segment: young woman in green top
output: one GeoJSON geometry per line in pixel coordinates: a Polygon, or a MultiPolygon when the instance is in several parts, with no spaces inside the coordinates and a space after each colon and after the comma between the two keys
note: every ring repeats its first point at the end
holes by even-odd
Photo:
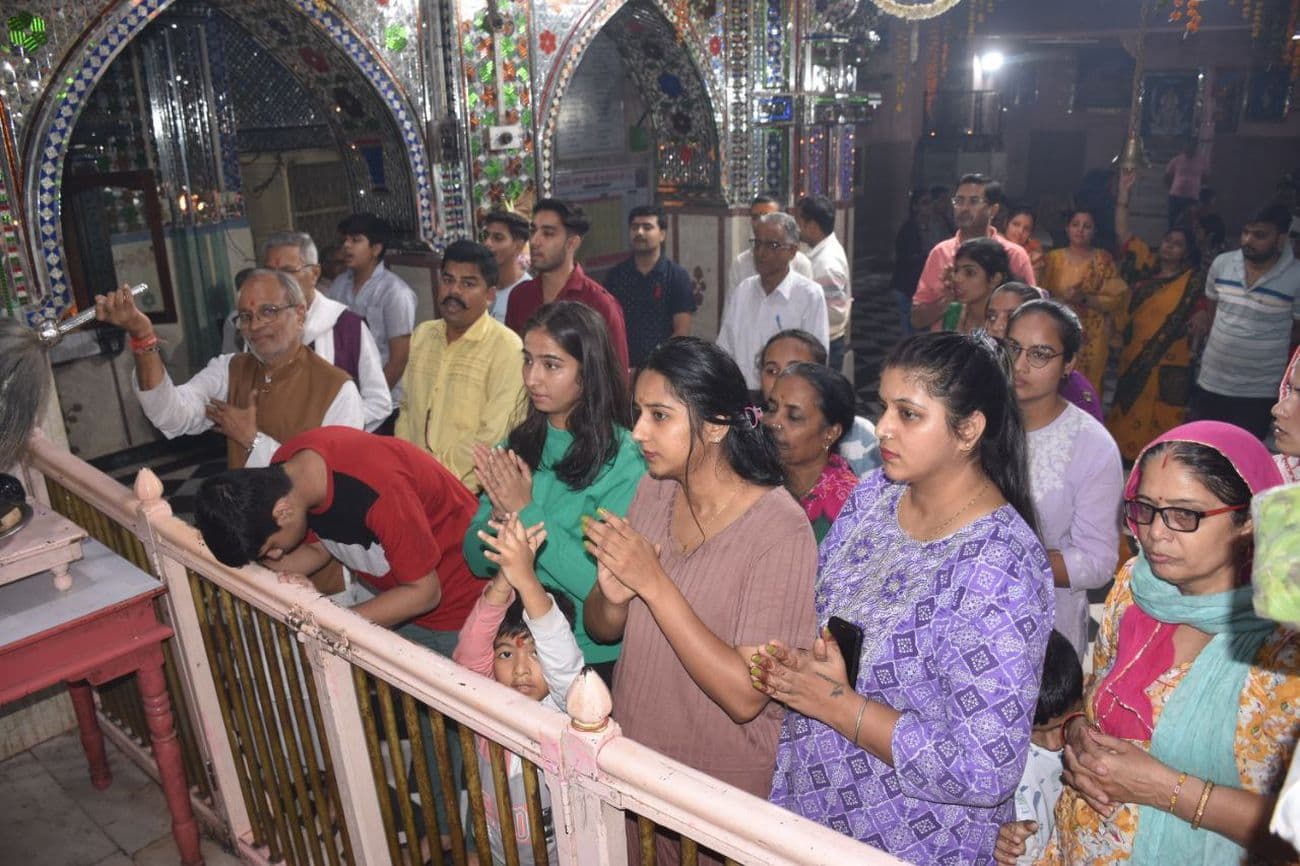
{"type": "Polygon", "coordinates": [[[595,516],[600,508],[623,516],[645,471],[645,461],[630,435],[631,408],[625,375],[599,315],[581,303],[563,301],[543,306],[525,326],[523,337],[523,377],[529,400],[528,414],[500,447],[475,446],[475,469],[483,487],[479,507],[462,546],[472,572],[486,578],[497,569],[484,555],[484,547],[477,535],[494,515],[499,521],[514,512],[527,527],[544,522],[549,536],[536,556],[536,570],[542,585],[571,599],[577,610],[576,638],[587,662],[609,682],[621,645],[594,643],[583,626],[583,604],[596,579],[596,563],[583,547],[582,517],[595,516]]]}

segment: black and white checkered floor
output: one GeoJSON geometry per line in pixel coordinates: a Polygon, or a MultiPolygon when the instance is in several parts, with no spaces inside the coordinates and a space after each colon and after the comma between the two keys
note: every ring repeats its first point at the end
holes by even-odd
{"type": "Polygon", "coordinates": [[[132,487],[139,469],[147,467],[157,474],[164,486],[164,495],[171,505],[174,515],[189,523],[193,522],[194,501],[198,488],[205,479],[226,470],[226,446],[224,437],[213,432],[155,443],[89,461],[95,466],[128,487],[132,487]]]}

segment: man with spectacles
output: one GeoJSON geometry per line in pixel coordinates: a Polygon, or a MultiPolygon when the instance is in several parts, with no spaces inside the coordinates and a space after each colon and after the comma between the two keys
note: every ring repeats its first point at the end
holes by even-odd
{"type": "Polygon", "coordinates": [[[912,300],[912,326],[917,329],[941,330],[943,317],[950,303],[956,300],[952,271],[957,248],[965,241],[987,236],[996,240],[1007,251],[1011,268],[1010,280],[1033,282],[1033,268],[1025,249],[1002,236],[991,224],[1004,202],[1001,184],[980,174],[967,174],[960,179],[951,201],[957,232],[955,236],[940,242],[929,253],[912,300]]]}
{"type": "Polygon", "coordinates": [[[794,272],[791,267],[799,242],[799,230],[795,219],[787,214],[778,212],[761,215],[758,219],[751,244],[756,274],[743,281],[725,299],[722,324],[717,342],[739,365],[751,390],[758,391],[761,386],[759,357],[768,339],[780,330],[801,329],[811,334],[829,351],[829,331],[825,296],[820,285],[809,278],[794,272]]]}
{"type": "Polygon", "coordinates": [[[136,377],[132,384],[147,418],[169,439],[215,428],[226,436],[230,468],[267,466],[282,440],[321,426],[363,427],[361,395],[347,374],[309,350],[302,341],[306,304],[299,284],[284,272],[258,268],[246,277],[238,293],[236,322],[249,351],[218,356],[183,385],[174,384],[162,360],[158,338],[148,317],[136,307],[128,287],[95,298],[96,318],[126,329],[136,364],[136,377]]]}
{"type": "MultiPolygon", "coordinates": [[[[733,294],[740,283],[756,274],[752,248],[748,244],[745,249],[737,255],[731,264],[728,273],[728,295],[733,294]]],[[[774,196],[761,194],[754,198],[750,206],[751,236],[757,227],[758,219],[763,215],[780,211],[780,204],[774,196]]],[[[813,268],[808,256],[797,250],[790,267],[794,272],[809,278],[813,278],[813,268]]]]}
{"type": "Polygon", "coordinates": [[[349,374],[360,391],[366,430],[374,431],[393,411],[391,393],[384,375],[383,363],[373,336],[362,318],[344,305],[316,290],[321,271],[317,247],[310,236],[301,232],[277,232],[268,237],[262,247],[262,266],[291,276],[302,290],[306,305],[303,340],[316,354],[349,374]]]}
{"type": "Polygon", "coordinates": [[[530,227],[529,221],[519,213],[506,210],[492,210],[485,216],[481,241],[495,256],[498,272],[496,295],[489,314],[499,322],[505,324],[509,298],[514,288],[533,277],[523,268],[522,257],[529,241],[530,227]]]}

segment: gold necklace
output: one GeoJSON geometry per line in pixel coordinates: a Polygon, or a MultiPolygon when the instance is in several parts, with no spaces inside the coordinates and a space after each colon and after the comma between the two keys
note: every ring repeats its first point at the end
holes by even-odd
{"type": "MultiPolygon", "coordinates": [[[[708,531],[716,520],[726,511],[738,494],[743,485],[739,485],[727,498],[719,509],[707,520],[699,520],[698,525],[702,537],[695,549],[701,547],[709,538],[708,531]]],[[[682,554],[691,552],[690,544],[680,543],[682,554]]],[[[682,490],[682,496],[693,516],[695,512],[690,507],[686,492],[682,490]]]]}
{"type": "MultiPolygon", "coordinates": [[[[972,497],[956,512],[937,526],[933,528],[927,536],[915,539],[922,542],[929,542],[941,537],[943,531],[970,508],[980,497],[989,485],[987,477],[984,482],[972,497]]],[[[906,491],[909,501],[912,501],[912,489],[909,485],[906,491]]],[[[917,506],[913,505],[914,511],[917,506]]]]}

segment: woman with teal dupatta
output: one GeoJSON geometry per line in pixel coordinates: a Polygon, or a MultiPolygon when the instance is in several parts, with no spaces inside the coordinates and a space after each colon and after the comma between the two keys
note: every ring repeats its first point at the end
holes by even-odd
{"type": "Polygon", "coordinates": [[[1217,421],[1181,425],[1153,441],[1141,454],[1125,489],[1124,516],[1140,545],[1140,553],[1121,568],[1107,602],[1094,654],[1094,677],[1086,698],[1087,713],[1066,719],[1065,790],[1056,808],[1056,835],[1038,863],[1212,866],[1261,861],[1295,862],[1297,854],[1267,832],[1268,822],[1300,729],[1300,640],[1296,633],[1253,615],[1250,584],[1250,497],[1282,481],[1264,445],[1242,429],[1217,421]]]}

